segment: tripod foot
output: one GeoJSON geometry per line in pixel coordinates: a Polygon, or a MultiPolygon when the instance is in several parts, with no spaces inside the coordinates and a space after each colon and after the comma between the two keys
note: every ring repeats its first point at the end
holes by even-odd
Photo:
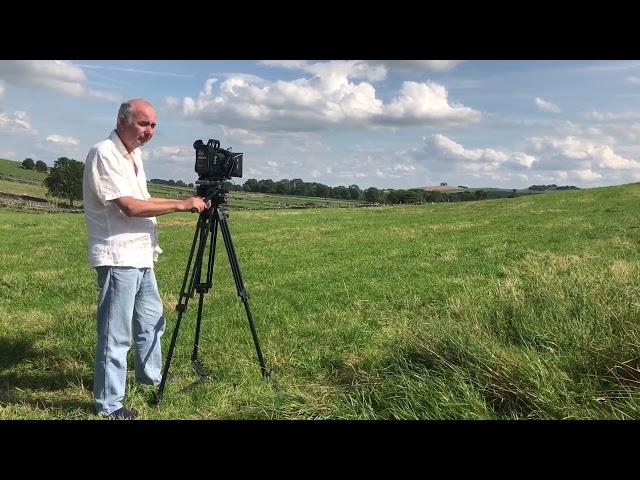
{"type": "Polygon", "coordinates": [[[202,376],[193,382],[182,389],[181,388],[180,393],[185,393],[191,390],[202,383],[209,382],[217,381],[218,379],[214,376],[210,375],[212,376],[202,376]]]}
{"type": "Polygon", "coordinates": [[[157,392],[153,392],[152,397],[150,401],[150,404],[153,406],[159,406],[160,403],[162,399],[162,395],[161,395],[157,392]]]}
{"type": "Polygon", "coordinates": [[[195,372],[202,378],[209,378],[217,380],[217,378],[207,369],[204,366],[198,359],[192,361],[195,372]]]}

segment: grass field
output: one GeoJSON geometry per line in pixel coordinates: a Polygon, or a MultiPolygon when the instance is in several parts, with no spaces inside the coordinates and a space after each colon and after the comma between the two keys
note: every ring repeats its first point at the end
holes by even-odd
{"type": "MultiPolygon", "coordinates": [[[[242,192],[230,192],[228,196],[228,209],[233,210],[260,210],[292,208],[341,207],[349,207],[362,206],[366,202],[351,200],[343,200],[308,197],[303,197],[242,192]]],[[[53,204],[68,201],[55,198],[47,197],[47,189],[42,183],[48,174],[24,169],[20,167],[20,163],[3,159],[0,159],[0,192],[22,195],[27,195],[47,199],[53,204]]],[[[194,195],[196,191],[192,188],[178,187],[148,183],[148,190],[151,196],[163,198],[174,198],[179,199],[194,195]]]]}
{"type": "MultiPolygon", "coordinates": [[[[36,170],[28,170],[21,167],[21,162],[17,162],[0,158],[0,175],[15,178],[21,180],[28,180],[41,182],[47,177],[47,173],[35,171],[36,170]]],[[[53,165],[49,165],[50,168],[53,165]]]]}
{"type": "MultiPolygon", "coordinates": [[[[219,381],[201,384],[185,394],[178,391],[196,379],[189,362],[193,339],[196,298],[192,299],[182,325],[165,397],[159,408],[150,405],[152,390],[128,381],[127,403],[147,419],[524,419],[640,419],[640,184],[487,201],[365,209],[232,211],[229,222],[265,358],[274,373],[272,381],[262,381],[244,310],[238,300],[224,249],[219,248],[214,290],[206,295],[199,358],[217,375],[219,381]]],[[[92,406],[92,362],[95,345],[95,275],[86,264],[86,237],[82,215],[0,212],[0,419],[96,418],[92,406]]],[[[159,217],[163,253],[156,268],[168,325],[162,344],[165,355],[175,322],[175,305],[195,227],[195,215],[179,214],[159,217]]]]}

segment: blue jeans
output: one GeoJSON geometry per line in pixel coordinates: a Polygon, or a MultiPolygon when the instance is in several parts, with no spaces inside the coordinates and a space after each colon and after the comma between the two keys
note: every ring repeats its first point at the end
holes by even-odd
{"type": "Polygon", "coordinates": [[[97,315],[97,342],[94,369],[94,399],[97,412],[101,415],[107,415],[122,407],[125,393],[127,370],[127,354],[131,345],[132,332],[135,343],[135,376],[137,381],[151,385],[158,385],[161,380],[162,361],[160,340],[165,328],[162,302],[159,294],[153,269],[149,268],[119,267],[103,266],[97,268],[99,292],[97,315]]]}

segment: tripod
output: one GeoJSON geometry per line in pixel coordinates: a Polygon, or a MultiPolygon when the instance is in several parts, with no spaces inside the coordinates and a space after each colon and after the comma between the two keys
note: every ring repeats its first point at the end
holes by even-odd
{"type": "Polygon", "coordinates": [[[270,372],[265,365],[248,301],[249,297],[242,279],[238,262],[233,245],[227,221],[227,213],[219,206],[226,201],[222,181],[198,181],[198,196],[204,197],[205,203],[211,200],[211,206],[207,209],[200,213],[189,256],[178,303],[176,307],[177,319],[158,391],[156,395],[156,404],[161,401],[166,383],[182,317],[186,310],[189,298],[193,298],[195,292],[199,293],[198,309],[195,333],[195,339],[191,359],[195,371],[201,377],[194,383],[199,383],[208,379],[215,378],[202,364],[198,358],[199,340],[204,296],[213,286],[213,275],[218,227],[221,231],[235,282],[237,293],[244,305],[257,354],[263,378],[269,378],[270,372]],[[206,244],[210,239],[207,265],[206,280],[202,282],[202,265],[206,244]],[[196,252],[195,261],[192,269],[192,263],[194,251],[196,252]]]}

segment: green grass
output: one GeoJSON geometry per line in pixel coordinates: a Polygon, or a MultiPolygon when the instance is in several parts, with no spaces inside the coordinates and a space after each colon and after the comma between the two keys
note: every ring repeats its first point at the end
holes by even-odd
{"type": "MultiPolygon", "coordinates": [[[[42,181],[47,177],[47,173],[24,169],[21,165],[21,162],[17,162],[0,158],[0,176],[8,176],[19,180],[36,181],[42,181]]],[[[49,165],[50,168],[52,165],[49,165]]]]}
{"type": "Polygon", "coordinates": [[[232,192],[228,197],[228,204],[230,208],[235,210],[244,209],[248,209],[252,210],[263,209],[302,208],[333,207],[355,207],[365,205],[364,201],[334,199],[315,197],[311,197],[242,192],[232,192]]]}
{"type": "Polygon", "coordinates": [[[25,195],[42,198],[46,198],[47,189],[42,185],[12,181],[2,180],[0,178],[0,192],[22,195],[25,195]]]}
{"type": "MultiPolygon", "coordinates": [[[[159,408],[149,405],[152,391],[129,381],[126,402],[148,419],[332,418],[347,419],[640,419],[640,184],[624,186],[560,192],[510,199],[403,207],[249,211],[231,212],[229,222],[265,358],[274,375],[271,382],[262,381],[243,306],[238,299],[224,249],[219,247],[214,290],[206,295],[199,358],[218,376],[219,381],[202,384],[185,394],[178,391],[196,379],[190,365],[197,297],[192,300],[182,325],[164,400],[159,408]]],[[[95,339],[96,276],[86,265],[86,237],[82,215],[0,212],[0,419],[98,418],[93,414],[91,388],[95,339]]],[[[165,356],[175,322],[175,305],[195,227],[195,215],[179,214],[159,217],[162,254],[156,270],[168,325],[163,341],[165,356]]]]}
{"type": "Polygon", "coordinates": [[[196,194],[195,188],[181,187],[168,186],[151,183],[147,183],[147,188],[151,196],[165,198],[183,198],[192,196],[196,194]]]}

